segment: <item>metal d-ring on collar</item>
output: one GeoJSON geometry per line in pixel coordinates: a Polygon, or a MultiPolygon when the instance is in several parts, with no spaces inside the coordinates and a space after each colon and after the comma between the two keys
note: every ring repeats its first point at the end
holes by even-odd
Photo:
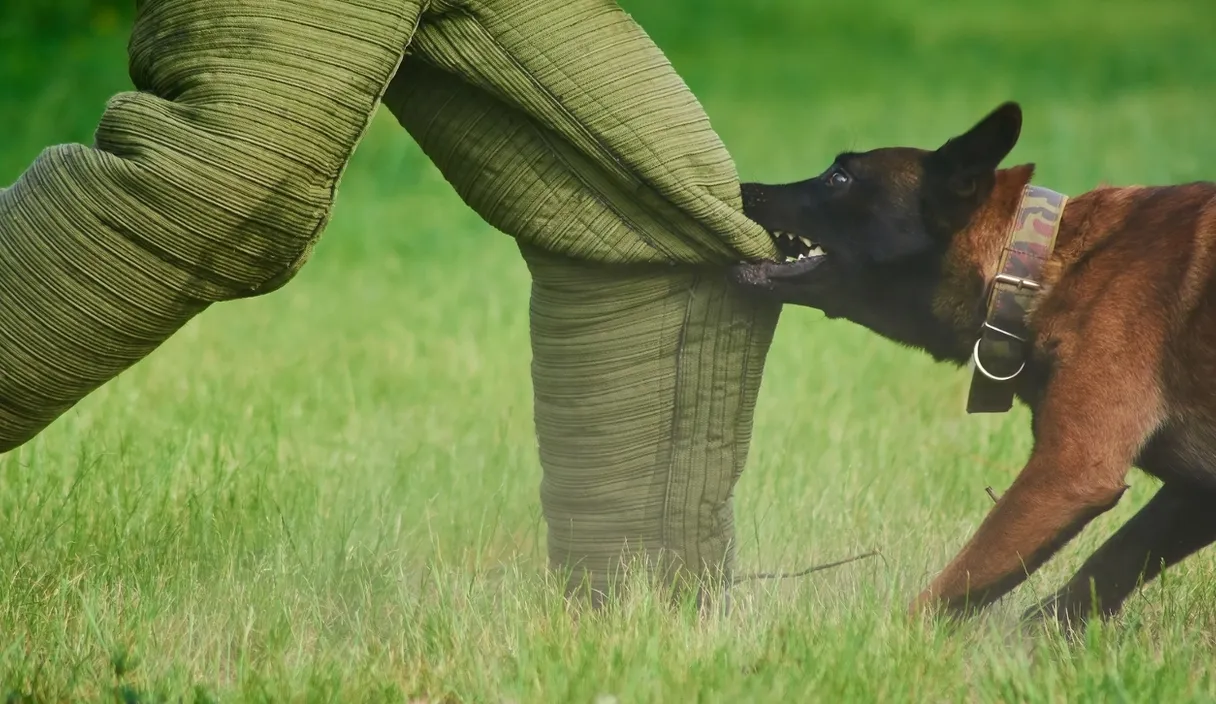
{"type": "Polygon", "coordinates": [[[1025,368],[1027,362],[1023,361],[1017,370],[1010,375],[1002,377],[994,375],[984,368],[980,360],[979,349],[982,338],[976,340],[973,350],[972,358],[977,370],[978,370],[986,377],[994,381],[1001,382],[1012,380],[1018,376],[1025,368]]]}
{"type": "Polygon", "coordinates": [[[986,300],[985,323],[972,351],[972,380],[967,399],[967,413],[1007,412],[1011,407],[1017,392],[1009,382],[1021,374],[1028,364],[1034,336],[1027,319],[1034,300],[1046,287],[1041,283],[1047,265],[1052,256],[1069,199],[1066,195],[1041,187],[1028,184],[1023,188],[1020,201],[1006,232],[1006,238],[986,300]],[[994,375],[982,362],[980,348],[985,337],[991,341],[1008,341],[1008,346],[998,345],[988,350],[989,360],[998,359],[1011,367],[1021,362],[1018,370],[1007,376],[994,375]]]}
{"type": "MultiPolygon", "coordinates": [[[[988,371],[983,365],[980,359],[980,345],[983,340],[982,334],[975,342],[972,358],[977,369],[986,377],[994,381],[1001,382],[1013,380],[1027,367],[1024,359],[1018,369],[1008,376],[997,376],[988,371]]],[[[1041,285],[1037,282],[1027,279],[1002,274],[998,274],[995,278],[995,282],[1009,283],[1015,285],[1020,289],[1025,288],[1032,290],[1041,290],[1041,285]]],[[[985,320],[981,326],[1022,343],[1028,342],[1025,338],[1003,329],[985,320]]]]}

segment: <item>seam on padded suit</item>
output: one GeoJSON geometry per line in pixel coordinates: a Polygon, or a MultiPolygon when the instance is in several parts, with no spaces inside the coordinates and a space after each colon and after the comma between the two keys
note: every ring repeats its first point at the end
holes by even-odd
{"type": "MultiPolygon", "coordinates": [[[[343,175],[353,153],[369,128],[381,99],[404,57],[404,46],[402,55],[398,55],[396,65],[373,99],[372,105],[356,138],[348,148],[346,159],[342,161],[335,176],[328,179],[307,179],[329,191],[326,205],[315,211],[310,217],[316,223],[311,229],[300,252],[285,266],[256,283],[243,286],[234,286],[234,282],[204,266],[196,266],[130,233],[123,235],[131,242],[167,264],[201,281],[223,288],[231,292],[224,298],[239,299],[260,295],[274,290],[290,279],[288,274],[298,271],[301,260],[305,259],[312,250],[320,233],[328,223],[338,184],[343,175]]],[[[414,27],[407,36],[406,47],[416,31],[423,13],[428,3],[423,0],[413,22],[414,27]]],[[[140,164],[118,156],[119,161],[129,168],[134,167],[143,173],[144,169],[140,164]]],[[[127,100],[126,96],[120,94],[111,98],[109,104],[113,107],[127,100]]],[[[209,138],[223,141],[229,137],[209,131],[209,138]]],[[[398,30],[408,22],[408,17],[403,16],[396,26],[398,30]]],[[[94,148],[113,156],[117,156],[98,145],[94,148]]],[[[212,164],[223,170],[233,170],[222,164],[212,164]]],[[[182,105],[174,101],[166,101],[175,105],[182,105]]],[[[153,95],[147,91],[139,92],[153,95]]],[[[205,257],[204,262],[212,258],[205,257]]]]}
{"type": "MultiPolygon", "coordinates": [[[[733,418],[734,422],[732,426],[736,435],[732,442],[732,474],[733,482],[737,482],[742,472],[742,466],[740,462],[741,444],[738,439],[737,435],[741,419],[746,412],[748,394],[749,366],[751,362],[753,343],[756,330],[755,316],[749,316],[744,341],[743,355],[741,366],[743,371],[738,389],[740,404],[733,418]]],[[[734,488],[733,483],[729,493],[733,493],[734,488]]],[[[749,433],[749,448],[751,433],[749,433]]]]}
{"type": "MultiPolygon", "coordinates": [[[[701,318],[701,339],[702,349],[696,358],[697,365],[698,393],[709,386],[708,408],[712,409],[715,401],[713,390],[717,383],[718,366],[711,360],[709,366],[709,378],[705,377],[705,359],[704,348],[708,343],[707,329],[711,320],[720,320],[723,306],[723,298],[714,296],[705,296],[705,309],[701,318]]],[[[701,511],[706,502],[706,497],[709,493],[709,474],[703,474],[698,485],[700,490],[696,500],[686,505],[683,517],[683,536],[690,535],[689,522],[691,517],[693,524],[692,534],[697,535],[699,539],[697,544],[698,572],[705,566],[704,543],[715,535],[716,531],[702,532],[701,511]],[[693,507],[692,511],[687,510],[689,505],[693,507]]],[[[701,403],[695,403],[693,409],[693,421],[691,425],[695,433],[699,427],[698,420],[703,409],[701,403]]],[[[721,355],[721,351],[717,346],[718,339],[714,338],[713,352],[715,356],[721,355]]],[[[716,478],[720,483],[723,473],[719,471],[716,478]]],[[[711,415],[708,419],[711,427],[714,419],[711,415]]],[[[701,284],[702,280],[698,278],[697,285],[701,284]]],[[[714,523],[711,516],[711,530],[714,523]]],[[[733,465],[729,471],[733,473],[733,465]]]]}
{"type": "MultiPolygon", "coordinates": [[[[544,152],[551,157],[582,187],[581,191],[587,194],[607,211],[616,214],[620,221],[645,244],[662,254],[631,219],[613,209],[554,145],[550,134],[525,112],[484,91],[476,91],[506,109],[515,111],[520,117],[520,132],[530,130],[544,148],[544,152]]],[[[456,100],[457,93],[450,93],[442,107],[434,113],[424,128],[418,132],[420,142],[427,139],[435,123],[439,121],[448,104],[456,100]]],[[[431,67],[453,81],[460,82],[472,89],[477,90],[458,76],[446,71],[423,55],[413,55],[411,60],[431,67]]],[[[624,253],[621,249],[615,246],[599,231],[584,227],[607,252],[624,253]]],[[[489,160],[509,147],[511,138],[496,140],[493,152],[484,156],[489,160]]],[[[532,163],[525,162],[523,166],[541,182],[545,184],[544,171],[536,168],[532,163]]],[[[531,210],[522,220],[529,221],[533,219],[537,210],[544,206],[544,201],[538,198],[531,210]]],[[[486,118],[489,113],[483,113],[476,118],[478,123],[486,118]]],[[[457,191],[466,190],[472,186],[457,187],[457,191]]],[[[442,13],[446,15],[457,14],[456,10],[442,13]]],[[[570,257],[579,261],[585,257],[570,257]]],[[[460,193],[462,200],[468,193],[460,193]]]]}
{"type": "MultiPolygon", "coordinates": [[[[517,107],[531,125],[535,126],[541,139],[548,145],[551,153],[600,205],[613,214],[632,232],[655,251],[672,263],[680,261],[673,250],[661,244],[645,233],[635,220],[606,199],[601,193],[588,182],[558,150],[553,148],[546,132],[551,131],[539,127],[531,114],[517,107]]],[[[604,145],[581,121],[566,108],[548,88],[538,81],[531,72],[517,60],[479,20],[476,15],[465,9],[451,10],[448,14],[460,14],[468,18],[487,40],[541,93],[548,98],[549,105],[567,118],[590,141],[615,163],[621,164],[621,160],[604,145]]],[[[637,187],[646,187],[629,169],[621,168],[621,172],[637,187]]],[[[660,216],[655,217],[669,230],[675,230],[660,216]]]]}
{"type": "MultiPolygon", "coordinates": [[[[625,227],[653,250],[670,260],[674,259],[673,254],[653,241],[631,217],[615,206],[595,188],[590,183],[554,145],[549,134],[537,125],[531,117],[524,114],[530,128],[535,130],[541,142],[547,146],[549,152],[582,187],[582,190],[607,211],[614,214],[625,227]]],[[[604,235],[597,231],[592,233],[607,251],[622,253],[620,248],[607,240],[604,235]]]]}
{"type": "MultiPolygon", "coordinates": [[[[617,211],[601,197],[600,193],[590,185],[553,144],[551,135],[535,122],[533,118],[525,112],[484,91],[478,92],[501,104],[504,109],[513,110],[518,113],[522,125],[521,130],[531,130],[543,147],[546,154],[550,155],[591,198],[605,210],[616,215],[621,222],[647,246],[662,255],[663,251],[656,248],[633,221],[617,211]]],[[[457,99],[456,93],[450,93],[440,108],[433,113],[426,125],[414,131],[419,144],[427,141],[434,125],[440,120],[448,105],[457,99]]],[[[440,67],[424,55],[414,54],[410,58],[414,63],[429,66],[453,81],[459,81],[473,88],[460,77],[440,67]]],[[[607,252],[621,252],[620,248],[613,246],[598,230],[591,233],[607,252]]],[[[515,241],[537,247],[541,251],[552,252],[533,240],[514,236],[515,241]]],[[[524,166],[544,183],[543,171],[528,163],[524,166]]],[[[531,220],[535,212],[545,204],[539,198],[533,209],[524,219],[531,220]]],[[[495,147],[495,154],[507,147],[508,140],[500,140],[495,147]]],[[[438,15],[431,13],[431,17],[457,14],[458,10],[446,10],[438,15]]],[[[574,261],[590,261],[581,256],[570,256],[574,261]]],[[[459,193],[463,200],[466,194],[459,193]]]]}
{"type": "MultiPolygon", "coordinates": [[[[509,52],[493,33],[489,32],[474,13],[462,8],[454,11],[468,16],[483,34],[532,84],[542,94],[547,97],[550,105],[565,117],[612,162],[621,166],[619,170],[635,187],[650,190],[662,199],[667,200],[632,170],[624,167],[624,160],[608,146],[565,106],[565,104],[509,52]]],[[[521,39],[543,57],[556,72],[566,78],[570,78],[548,55],[544,49],[524,37],[509,23],[504,22],[507,31],[521,39]]],[[[668,258],[671,263],[680,263],[679,259],[672,250],[645,236],[639,230],[637,234],[658,251],[668,258]]],[[[667,231],[673,234],[680,232],[672,221],[662,213],[646,208],[647,212],[667,231]]],[[[638,137],[636,131],[618,120],[617,124],[633,134],[637,140],[659,164],[663,162],[646,142],[638,137]]],[[[620,210],[610,205],[604,204],[623,220],[627,219],[620,210]]],[[[694,240],[686,243],[691,245],[694,250],[700,249],[705,244],[694,240]]],[[[600,102],[592,96],[588,97],[607,114],[600,102]]],[[[489,8],[481,3],[476,3],[481,10],[489,12],[489,8]]],[[[731,246],[724,245],[728,254],[731,246]]]]}
{"type": "MultiPolygon", "coordinates": [[[[743,372],[737,389],[739,404],[731,420],[731,457],[730,484],[723,502],[729,501],[742,474],[746,457],[744,449],[745,445],[738,436],[740,426],[747,411],[748,397],[749,368],[752,358],[753,344],[756,331],[756,316],[748,316],[748,322],[743,340],[744,346],[740,368],[743,372]]],[[[727,540],[721,569],[729,583],[735,566],[730,561],[731,551],[737,549],[734,533],[727,540]]],[[[750,448],[752,433],[749,432],[746,447],[750,448]]],[[[754,419],[754,407],[752,411],[754,419]]]]}
{"type": "MultiPolygon", "coordinates": [[[[346,156],[336,173],[325,186],[328,192],[327,205],[314,215],[316,223],[309,234],[300,253],[289,265],[250,288],[247,294],[235,298],[246,298],[273,291],[286,283],[312,251],[320,235],[330,220],[338,186],[346,172],[354,153],[368,132],[384,96],[404,61],[408,49],[429,6],[429,2],[423,0],[415,11],[411,28],[405,36],[393,68],[387,75],[374,96],[359,132],[346,151],[346,156]]],[[[406,16],[397,24],[397,30],[411,22],[406,16]]]]}
{"type": "Polygon", "coordinates": [[[691,283],[687,288],[687,295],[684,302],[685,310],[680,326],[675,359],[675,372],[673,382],[673,407],[671,415],[671,434],[666,458],[659,465],[665,468],[664,495],[660,520],[660,548],[663,553],[670,549],[668,517],[671,511],[671,495],[677,451],[681,437],[680,411],[683,392],[683,366],[687,344],[687,337],[693,307],[692,303],[701,280],[701,273],[693,273],[691,283]]]}

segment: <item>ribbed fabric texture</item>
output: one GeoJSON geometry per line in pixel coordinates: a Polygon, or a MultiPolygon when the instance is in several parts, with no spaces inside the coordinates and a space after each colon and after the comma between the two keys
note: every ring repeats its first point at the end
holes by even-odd
{"type": "Polygon", "coordinates": [[[12,187],[0,192],[0,452],[24,443],[92,390],[144,357],[211,302],[266,292],[283,283],[302,265],[327,217],[338,178],[395,70],[422,10],[419,2],[356,0],[150,0],[141,6],[130,44],[130,73],[138,92],[120,94],[111,101],[101,119],[92,148],[67,144],[46,150],[12,187]]]}
{"type": "Polygon", "coordinates": [[[23,443],[92,390],[146,355],[212,302],[264,293],[284,284],[303,265],[329,214],[337,181],[412,37],[409,55],[384,100],[471,207],[496,227],[517,238],[533,273],[532,322],[537,426],[552,560],[604,591],[622,557],[653,556],[669,568],[722,578],[731,558],[731,493],[747,455],[754,401],[779,308],[743,300],[714,265],[774,254],[768,235],[742,215],[735,166],[696,100],[641,29],[608,0],[150,0],[141,7],[131,43],[131,75],[140,92],[120,95],[106,108],[93,147],[63,146],[46,151],[13,187],[0,193],[0,451],[23,443]]]}
{"type": "Polygon", "coordinates": [[[726,581],[733,566],[733,489],[747,458],[756,398],[779,309],[746,299],[716,271],[583,264],[524,248],[533,279],[531,317],[536,424],[544,473],[540,495],[548,526],[549,556],[554,565],[572,568],[570,589],[589,585],[599,594],[610,592],[622,566],[641,558],[669,582],[684,576],[726,581]]]}
{"type": "Polygon", "coordinates": [[[534,277],[531,306],[536,424],[543,470],[542,495],[551,561],[573,569],[571,588],[587,583],[602,594],[625,559],[662,565],[661,576],[697,575],[723,580],[732,565],[732,491],[748,452],[755,397],[780,308],[742,299],[713,264],[773,254],[769,236],[742,215],[735,165],[694,97],[643,31],[613,4],[599,0],[452,1],[433,6],[438,15],[426,19],[384,101],[462,196],[489,223],[518,238],[534,277]]]}
{"type": "Polygon", "coordinates": [[[771,240],[760,227],[742,215],[737,170],[699,103],[650,38],[613,2],[601,0],[452,0],[437,4],[417,34],[405,67],[385,98],[420,143],[438,145],[428,152],[469,203],[491,223],[550,251],[603,262],[723,263],[776,255],[771,240]],[[502,159],[501,154],[519,152],[524,159],[502,159]],[[438,70],[431,72],[413,64],[424,63],[438,70]]]}

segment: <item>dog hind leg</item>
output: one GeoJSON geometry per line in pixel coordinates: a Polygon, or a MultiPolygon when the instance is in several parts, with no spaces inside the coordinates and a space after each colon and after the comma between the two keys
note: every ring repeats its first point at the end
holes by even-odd
{"type": "Polygon", "coordinates": [[[1137,587],[1154,579],[1167,567],[1174,565],[1216,540],[1216,493],[1177,483],[1168,483],[1161,487],[1151,500],[1094,553],[1061,589],[1025,613],[1023,619],[1056,618],[1065,626],[1081,626],[1094,614],[1104,618],[1115,615],[1137,587]]]}

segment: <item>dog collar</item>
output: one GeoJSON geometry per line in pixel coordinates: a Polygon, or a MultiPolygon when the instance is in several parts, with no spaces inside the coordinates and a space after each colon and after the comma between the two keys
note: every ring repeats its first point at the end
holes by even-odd
{"type": "Polygon", "coordinates": [[[1027,313],[1040,290],[1043,269],[1053,250],[1068,197],[1048,189],[1028,184],[1024,189],[1017,213],[1013,219],[996,275],[990,285],[987,301],[987,314],[970,358],[974,367],[967,405],[967,413],[997,413],[1011,410],[1014,396],[1014,379],[1024,370],[1031,348],[1031,332],[1027,323],[1027,313]]]}

